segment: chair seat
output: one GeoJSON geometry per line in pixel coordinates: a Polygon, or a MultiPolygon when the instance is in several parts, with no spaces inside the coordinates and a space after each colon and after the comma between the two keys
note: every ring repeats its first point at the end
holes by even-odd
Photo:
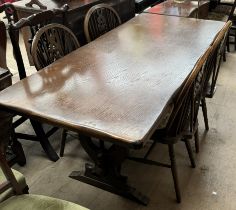
{"type": "MultiPolygon", "coordinates": [[[[27,186],[25,178],[21,173],[13,169],[12,170],[20,186],[23,189],[27,188],[27,186]]],[[[13,195],[13,191],[14,190],[10,189],[4,192],[5,193],[0,194],[0,202],[4,201],[5,200],[11,196],[13,195]]],[[[0,167],[0,183],[2,183],[7,180],[6,179],[0,167]]]]}
{"type": "Polygon", "coordinates": [[[85,208],[79,205],[66,201],[59,199],[49,197],[40,195],[31,195],[28,194],[24,195],[14,196],[1,203],[0,204],[0,209],[3,210],[87,210],[87,208],[85,208]]]}
{"type": "Polygon", "coordinates": [[[169,131],[164,128],[160,129],[158,128],[151,137],[150,139],[163,144],[174,144],[176,143],[184,137],[182,133],[178,135],[174,136],[170,136],[168,132],[169,131]]]}

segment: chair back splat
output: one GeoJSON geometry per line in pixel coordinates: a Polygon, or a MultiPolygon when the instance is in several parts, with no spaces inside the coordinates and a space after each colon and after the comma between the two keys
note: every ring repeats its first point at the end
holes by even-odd
{"type": "MultiPolygon", "coordinates": [[[[68,9],[68,5],[64,5],[62,8],[49,11],[44,11],[40,13],[32,15],[27,18],[24,18],[15,23],[16,18],[14,19],[15,10],[13,5],[9,4],[4,4],[0,6],[0,12],[8,12],[10,8],[14,12],[11,13],[12,17],[9,21],[9,26],[8,30],[12,45],[20,79],[24,79],[27,75],[25,69],[24,63],[21,52],[19,41],[19,31],[22,29],[29,29],[27,33],[31,34],[28,41],[30,51],[31,49],[32,42],[35,35],[40,28],[52,22],[56,22],[61,21],[59,22],[65,23],[66,12],[68,9]]],[[[14,121],[12,125],[12,138],[15,143],[17,139],[24,139],[36,141],[39,141],[49,158],[54,161],[58,160],[59,157],[53,149],[49,141],[48,142],[48,137],[55,133],[59,129],[56,127],[52,127],[46,134],[41,124],[37,121],[31,120],[31,124],[37,136],[23,133],[16,133],[14,129],[27,120],[27,117],[21,117],[14,121]]],[[[22,155],[23,151],[22,147],[17,147],[17,152],[22,151],[20,161],[16,161],[21,165],[25,165],[25,156],[22,155]]],[[[3,46],[1,53],[4,51],[5,53],[5,45],[1,45],[3,46]]],[[[4,57],[2,62],[4,66],[6,65],[4,57]]]]}
{"type": "Polygon", "coordinates": [[[51,10],[44,11],[40,13],[34,14],[26,18],[23,18],[17,22],[13,24],[10,24],[9,29],[9,33],[13,47],[18,68],[20,80],[26,77],[27,76],[19,44],[19,39],[17,35],[22,28],[28,27],[30,31],[30,37],[28,41],[30,51],[31,53],[32,41],[37,31],[42,27],[46,25],[55,21],[56,22],[58,21],[58,17],[60,19],[62,23],[65,23],[65,14],[68,9],[68,5],[64,5],[61,9],[51,10]]]}
{"type": "Polygon", "coordinates": [[[228,21],[223,28],[217,35],[215,39],[212,44],[212,54],[211,59],[208,63],[209,73],[206,86],[205,89],[205,96],[209,98],[212,98],[214,95],[216,87],[216,84],[222,61],[223,57],[228,34],[232,23],[231,21],[228,21]]]}
{"type": "Polygon", "coordinates": [[[55,61],[60,58],[68,54],[74,50],[80,47],[79,43],[77,39],[71,30],[64,26],[60,24],[50,24],[48,25],[43,27],[39,29],[34,38],[32,44],[32,48],[31,52],[34,63],[37,70],[39,70],[47,66],[55,61]]]}
{"type": "Polygon", "coordinates": [[[121,24],[121,22],[120,18],[118,14],[113,8],[106,4],[99,4],[90,8],[85,17],[84,26],[84,30],[87,41],[88,42],[89,42],[95,39],[109,31],[115,28],[121,24]]]}
{"type": "MultiPolygon", "coordinates": [[[[175,96],[173,100],[174,108],[169,118],[169,120],[165,129],[165,132],[168,137],[177,137],[181,135],[187,131],[192,132],[197,125],[197,116],[204,87],[207,77],[208,73],[208,69],[206,67],[206,63],[212,50],[210,46],[203,56],[199,59],[194,68],[192,72],[181,87],[180,87],[175,96]]],[[[155,133],[153,137],[155,140],[155,133]]]]}
{"type": "MultiPolygon", "coordinates": [[[[169,105],[173,105],[173,109],[171,113],[166,113],[168,117],[166,126],[158,126],[154,133],[150,138],[153,142],[143,158],[129,157],[129,159],[147,164],[166,167],[171,168],[174,184],[176,195],[177,202],[181,203],[181,196],[178,178],[176,162],[175,158],[174,145],[181,140],[184,141],[188,152],[190,161],[193,168],[195,167],[195,161],[192,153],[192,149],[190,144],[189,139],[195,138],[196,151],[199,146],[198,144],[198,140],[195,136],[198,134],[198,122],[197,117],[204,88],[208,73],[208,69],[206,67],[206,63],[212,50],[212,46],[210,46],[204,54],[199,59],[195,65],[194,68],[188,77],[184,82],[181,87],[177,90],[169,104],[169,105]],[[159,142],[168,145],[170,164],[162,163],[147,158],[155,146],[159,142]]],[[[165,109],[164,112],[165,115],[165,109]]]]}

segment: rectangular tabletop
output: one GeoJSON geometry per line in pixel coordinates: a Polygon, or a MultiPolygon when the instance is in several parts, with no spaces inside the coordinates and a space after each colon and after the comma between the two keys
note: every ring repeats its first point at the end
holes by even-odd
{"type": "MultiPolygon", "coordinates": [[[[145,11],[145,12],[154,14],[165,15],[183,17],[196,17],[198,8],[198,1],[194,0],[193,1],[189,0],[183,1],[179,0],[179,3],[177,3],[177,0],[176,1],[172,0],[167,0],[162,3],[155,6],[145,11]]],[[[200,0],[199,7],[199,11],[206,9],[205,13],[209,12],[208,11],[208,9],[209,1],[202,1],[200,0]]]]}
{"type": "Polygon", "coordinates": [[[4,107],[38,120],[47,122],[94,136],[130,145],[142,145],[157,125],[161,113],[175,92],[189,75],[197,61],[213,41],[215,36],[225,24],[221,22],[200,20],[158,15],[142,14],[115,29],[57,61],[51,65],[19,82],[0,93],[0,107],[4,107]]]}

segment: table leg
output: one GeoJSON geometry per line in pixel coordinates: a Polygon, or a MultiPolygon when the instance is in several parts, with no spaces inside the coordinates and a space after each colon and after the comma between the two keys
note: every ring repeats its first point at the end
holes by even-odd
{"type": "Polygon", "coordinates": [[[41,124],[41,123],[38,122],[33,120],[30,120],[30,121],[35,132],[38,138],[40,143],[46,154],[49,158],[49,159],[53,161],[57,161],[59,158],[59,157],[51,145],[41,124]]]}
{"type": "Polygon", "coordinates": [[[137,202],[144,205],[148,205],[149,199],[143,195],[134,188],[128,185],[127,181],[127,177],[121,175],[121,166],[124,160],[126,159],[128,152],[126,148],[114,144],[108,149],[102,147],[96,146],[93,142],[90,137],[80,135],[80,140],[81,144],[90,157],[94,162],[94,164],[85,164],[85,172],[75,171],[72,172],[69,177],[86,183],[97,187],[116,194],[120,195],[137,202]]]}

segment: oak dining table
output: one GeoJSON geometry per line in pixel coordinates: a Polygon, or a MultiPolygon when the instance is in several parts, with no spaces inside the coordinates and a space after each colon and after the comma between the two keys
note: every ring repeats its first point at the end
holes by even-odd
{"type": "Polygon", "coordinates": [[[128,184],[127,178],[121,174],[122,164],[127,157],[128,149],[138,149],[142,148],[158,126],[163,112],[171,101],[172,97],[184,82],[193,69],[196,62],[205,52],[213,41],[217,33],[221,30],[225,23],[221,22],[192,19],[159,15],[141,14],[88,44],[76,50],[45,68],[4,90],[0,94],[0,108],[6,111],[16,113],[38,121],[47,123],[78,132],[81,144],[92,160],[93,164],[85,164],[85,171],[75,171],[71,173],[70,177],[131,199],[143,204],[147,204],[149,199],[128,184]],[[100,146],[95,142],[91,138],[100,139],[100,146]],[[109,146],[104,146],[104,142],[110,142],[109,146]]]}
{"type": "Polygon", "coordinates": [[[206,0],[199,0],[199,2],[196,0],[183,0],[185,1],[179,0],[167,0],[144,11],[146,13],[162,15],[176,16],[180,17],[199,18],[203,19],[207,17],[209,9],[209,5],[210,1],[206,0]]]}

